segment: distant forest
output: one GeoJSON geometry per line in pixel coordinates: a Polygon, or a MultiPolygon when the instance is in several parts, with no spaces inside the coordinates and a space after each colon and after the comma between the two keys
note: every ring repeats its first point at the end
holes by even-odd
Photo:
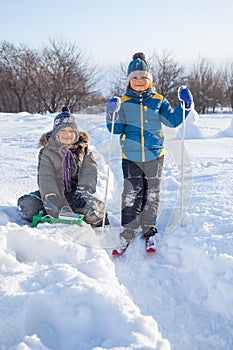
{"type": "MultiPolygon", "coordinates": [[[[68,105],[72,113],[85,110],[91,112],[102,111],[109,97],[116,95],[119,96],[123,95],[127,87],[126,74],[128,63],[120,62],[118,66],[112,68],[107,78],[103,68],[93,63],[93,59],[79,49],[75,43],[69,43],[62,41],[49,40],[48,45],[39,50],[35,50],[22,43],[16,45],[6,41],[0,42],[0,112],[8,112],[13,113],[25,111],[32,113],[54,113],[59,111],[62,105],[68,105]]],[[[180,85],[187,85],[192,92],[197,112],[202,114],[210,112],[214,113],[217,107],[230,107],[233,111],[233,59],[219,68],[208,59],[201,57],[190,67],[189,71],[185,70],[183,65],[176,61],[173,53],[164,52],[160,55],[155,55],[147,58],[151,68],[155,83],[155,87],[158,92],[167,98],[174,108],[178,103],[177,90],[180,85]]]]}

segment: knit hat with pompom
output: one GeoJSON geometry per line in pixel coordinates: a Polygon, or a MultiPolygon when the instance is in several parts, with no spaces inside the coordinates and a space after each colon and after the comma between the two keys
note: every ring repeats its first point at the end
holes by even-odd
{"type": "Polygon", "coordinates": [[[144,77],[148,78],[151,82],[153,81],[153,77],[148,64],[145,58],[145,57],[144,53],[140,52],[139,53],[135,53],[133,56],[133,60],[130,63],[128,67],[127,73],[127,77],[128,83],[132,78],[139,77],[144,77]]]}
{"type": "Polygon", "coordinates": [[[57,115],[54,120],[53,129],[53,134],[55,138],[57,138],[58,132],[63,129],[69,127],[73,128],[76,132],[77,136],[77,141],[79,137],[78,126],[76,122],[75,118],[70,112],[68,107],[67,106],[63,106],[60,114],[57,115]]]}

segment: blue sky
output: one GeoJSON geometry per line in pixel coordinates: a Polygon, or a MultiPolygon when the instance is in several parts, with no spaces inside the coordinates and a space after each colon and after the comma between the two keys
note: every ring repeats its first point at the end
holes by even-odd
{"type": "Polygon", "coordinates": [[[232,18],[233,10],[233,0],[197,0],[193,1],[183,0],[165,0],[161,1],[149,0],[119,0],[115,1],[105,0],[0,0],[0,41],[5,40],[15,43],[26,43],[32,48],[39,48],[48,44],[49,39],[60,39],[76,43],[80,49],[92,57],[95,63],[105,65],[113,65],[130,61],[134,52],[144,51],[147,57],[154,53],[160,53],[164,51],[173,53],[176,60],[184,64],[191,64],[201,56],[219,63],[224,63],[233,57],[233,22],[232,18]]]}

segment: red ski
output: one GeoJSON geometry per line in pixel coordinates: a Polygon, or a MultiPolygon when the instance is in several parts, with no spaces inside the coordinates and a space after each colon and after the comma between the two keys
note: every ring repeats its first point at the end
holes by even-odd
{"type": "MultiPolygon", "coordinates": [[[[155,245],[155,243],[153,237],[146,237],[145,240],[145,247],[146,251],[148,254],[152,254],[156,252],[155,245]]],[[[127,243],[122,245],[118,248],[116,248],[112,250],[112,256],[115,258],[123,256],[126,251],[128,248],[130,244],[130,242],[125,242],[127,243]]]]}
{"type": "Polygon", "coordinates": [[[120,257],[124,254],[128,247],[130,243],[131,242],[126,242],[126,244],[112,250],[112,256],[115,257],[120,257]]]}
{"type": "Polygon", "coordinates": [[[155,243],[153,237],[153,236],[151,237],[147,237],[145,238],[145,242],[146,252],[152,254],[153,252],[154,254],[156,250],[155,247],[155,243]]]}

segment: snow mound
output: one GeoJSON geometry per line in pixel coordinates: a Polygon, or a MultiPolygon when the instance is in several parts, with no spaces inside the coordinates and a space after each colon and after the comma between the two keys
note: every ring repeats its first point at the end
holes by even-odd
{"type": "Polygon", "coordinates": [[[219,132],[215,135],[214,134],[214,138],[229,137],[233,137],[233,117],[232,117],[230,125],[224,130],[219,132]]]}
{"type": "MultiPolygon", "coordinates": [[[[72,236],[77,236],[77,228],[69,227],[69,233],[66,225],[42,225],[36,229],[26,226],[20,226],[13,223],[9,223],[1,229],[1,243],[0,260],[2,275],[5,279],[4,288],[5,293],[1,310],[4,317],[0,323],[0,331],[1,345],[8,349],[15,341],[16,346],[10,348],[15,350],[28,349],[77,349],[77,343],[79,348],[84,350],[95,349],[111,349],[119,347],[123,349],[149,349],[170,350],[169,342],[163,339],[158,331],[158,325],[151,316],[143,316],[140,311],[127,294],[125,288],[120,285],[116,277],[114,263],[110,260],[106,251],[102,249],[88,247],[76,243],[72,236]],[[10,274],[10,270],[15,272],[10,274]]],[[[94,235],[93,229],[88,230],[94,235]]]]}
{"type": "MultiPolygon", "coordinates": [[[[185,121],[185,139],[200,139],[204,138],[204,137],[198,125],[199,117],[198,113],[194,110],[191,110],[188,116],[185,121]]],[[[178,134],[181,139],[182,136],[182,124],[178,129],[178,134]]]]}

